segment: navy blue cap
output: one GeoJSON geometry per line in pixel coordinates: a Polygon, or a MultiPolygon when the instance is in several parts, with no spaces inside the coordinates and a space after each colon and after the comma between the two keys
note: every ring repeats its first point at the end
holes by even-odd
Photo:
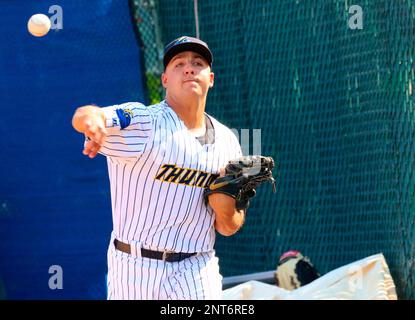
{"type": "Polygon", "coordinates": [[[167,45],[164,50],[164,59],[163,57],[164,68],[166,68],[171,59],[176,55],[181,52],[190,51],[198,53],[205,58],[208,63],[210,67],[212,66],[213,56],[207,44],[203,41],[199,39],[192,37],[187,36],[183,36],[174,40],[167,45]]]}

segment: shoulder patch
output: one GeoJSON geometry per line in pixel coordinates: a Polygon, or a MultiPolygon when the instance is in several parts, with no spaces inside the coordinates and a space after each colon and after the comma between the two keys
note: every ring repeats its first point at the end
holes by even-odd
{"type": "Polygon", "coordinates": [[[123,129],[129,126],[131,122],[131,120],[133,116],[133,112],[129,109],[124,109],[120,108],[115,110],[119,119],[121,129],[123,129]]]}

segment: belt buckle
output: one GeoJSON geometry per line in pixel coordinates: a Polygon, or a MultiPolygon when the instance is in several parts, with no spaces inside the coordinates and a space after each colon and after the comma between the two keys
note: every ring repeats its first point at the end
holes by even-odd
{"type": "Polygon", "coordinates": [[[170,250],[166,250],[164,251],[163,252],[162,257],[162,261],[166,262],[166,260],[168,256],[168,254],[170,254],[174,252],[170,250]]]}

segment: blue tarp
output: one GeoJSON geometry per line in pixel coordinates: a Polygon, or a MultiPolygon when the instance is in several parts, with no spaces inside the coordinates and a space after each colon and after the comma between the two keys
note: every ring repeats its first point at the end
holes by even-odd
{"type": "Polygon", "coordinates": [[[0,297],[10,299],[106,299],[106,251],[112,226],[109,184],[105,157],[99,156],[92,160],[82,155],[83,136],[73,130],[71,123],[72,115],[77,107],[87,104],[104,106],[131,101],[145,102],[141,68],[141,55],[136,39],[127,0],[64,0],[52,3],[46,1],[30,0],[21,1],[3,0],[0,4],[2,19],[0,27],[0,271],[0,297]],[[63,14],[63,29],[52,30],[42,38],[34,37],[27,32],[27,22],[30,16],[36,13],[43,13],[51,17],[54,13],[48,13],[49,7],[54,4],[61,6],[63,14]],[[63,274],[63,289],[50,289],[49,280],[54,274],[49,274],[49,268],[55,265],[61,266],[63,274]]]}

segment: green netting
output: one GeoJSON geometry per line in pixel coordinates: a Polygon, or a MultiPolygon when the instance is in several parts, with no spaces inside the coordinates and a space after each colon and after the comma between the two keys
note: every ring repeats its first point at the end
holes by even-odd
{"type": "Polygon", "coordinates": [[[149,103],[154,104],[162,100],[164,96],[160,77],[163,70],[162,57],[163,59],[163,43],[161,37],[161,31],[159,26],[157,10],[157,2],[150,0],[130,0],[130,2],[139,34],[141,48],[144,58],[144,69],[149,103]]]}
{"type": "MultiPolygon", "coordinates": [[[[322,273],[379,252],[383,253],[391,270],[400,298],[415,299],[415,120],[413,95],[415,44],[415,1],[368,0],[364,1],[326,0],[305,1],[296,0],[261,1],[255,0],[201,0],[199,4],[200,37],[208,43],[214,54],[215,87],[209,94],[207,111],[232,128],[261,129],[263,154],[273,156],[277,162],[277,193],[273,195],[268,187],[260,187],[241,231],[231,238],[219,237],[216,245],[223,275],[228,276],[274,269],[280,254],[289,249],[297,249],[308,255],[322,273]],[[348,27],[350,5],[360,5],[363,10],[363,30],[353,30],[348,27]]],[[[137,1],[140,17],[152,16],[151,21],[139,24],[145,50],[161,44],[181,35],[195,35],[193,0],[137,1]],[[157,43],[153,35],[156,29],[161,32],[157,43]]],[[[145,68],[162,72],[155,60],[147,59],[145,68]]],[[[160,91],[148,81],[150,92],[160,91]]],[[[152,71],[151,75],[156,77],[160,74],[152,71]]]]}

